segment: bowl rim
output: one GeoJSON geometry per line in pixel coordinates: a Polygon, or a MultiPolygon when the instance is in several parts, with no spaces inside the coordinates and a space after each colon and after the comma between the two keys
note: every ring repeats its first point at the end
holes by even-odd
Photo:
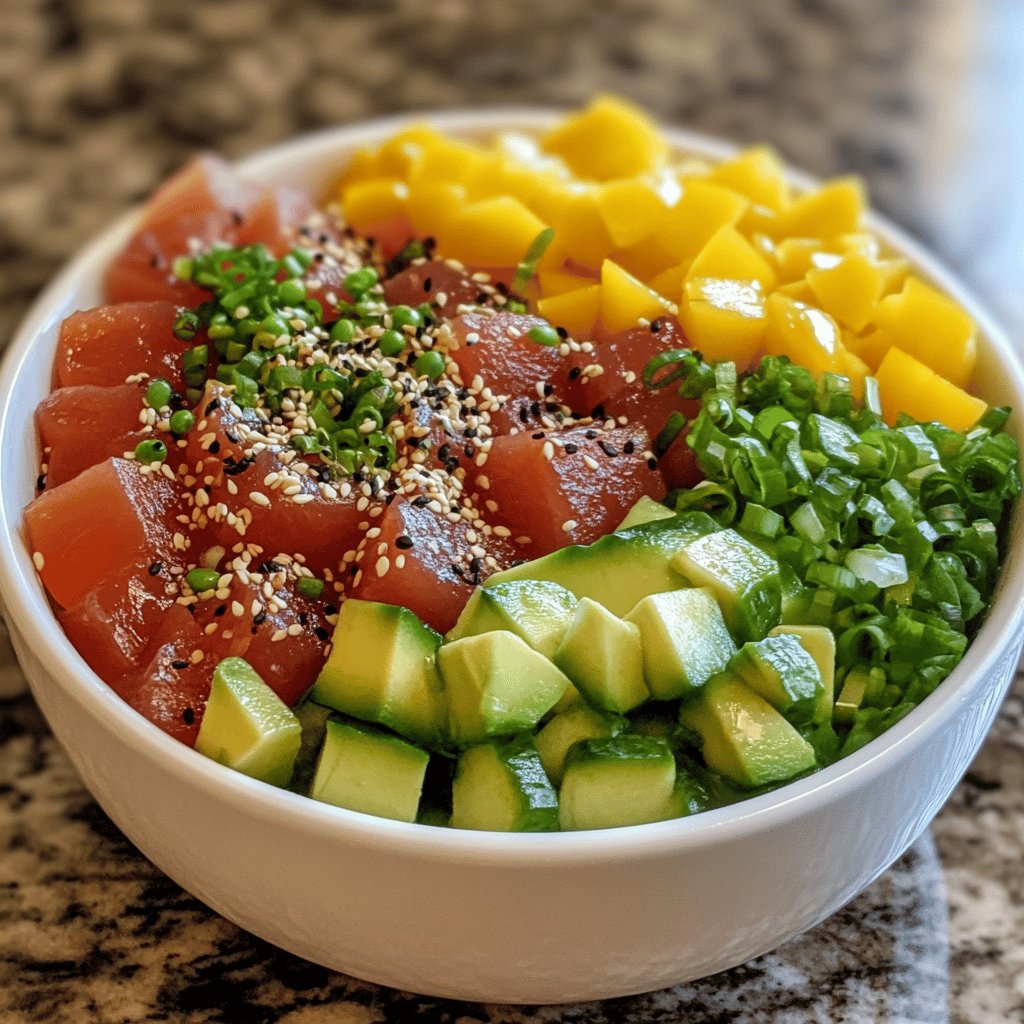
{"type": "MultiPolygon", "coordinates": [[[[60,627],[39,582],[20,528],[24,505],[10,506],[0,485],[0,607],[61,691],[60,698],[74,700],[88,713],[115,726],[126,744],[208,795],[237,801],[271,821],[287,814],[295,825],[322,834],[327,829],[353,843],[380,844],[421,858],[494,863],[521,867],[544,863],[560,865],[651,857],[741,838],[811,813],[871,782],[941,730],[985,680],[1012,643],[1024,617],[1024,553],[1020,544],[1009,553],[989,616],[958,666],[929,697],[879,738],[827,768],[768,793],[690,817],[622,828],[568,833],[492,833],[434,827],[388,820],[326,804],[257,781],[208,759],[170,737],[131,708],[86,665],[60,627]]],[[[270,178],[307,158],[322,159],[326,153],[379,142],[407,124],[424,121],[456,134],[539,130],[566,112],[560,109],[516,106],[413,112],[366,120],[299,136],[236,161],[238,172],[253,179],[270,178]]],[[[0,366],[0,478],[13,460],[2,454],[23,437],[24,423],[13,423],[11,396],[28,370],[35,341],[52,325],[66,292],[97,275],[125,241],[138,215],[137,208],[121,217],[76,253],[35,301],[18,328],[0,366]]],[[[956,276],[911,236],[871,209],[865,224],[918,270],[967,309],[978,324],[980,344],[992,351],[1019,417],[1024,417],[1024,369],[1006,334],[956,276]]],[[[742,149],[739,144],[687,129],[661,126],[669,143],[683,154],[722,159],[742,149]]],[[[786,178],[800,189],[814,187],[817,178],[786,166],[786,178]]],[[[1018,501],[1015,522],[1023,515],[1018,501]]]]}

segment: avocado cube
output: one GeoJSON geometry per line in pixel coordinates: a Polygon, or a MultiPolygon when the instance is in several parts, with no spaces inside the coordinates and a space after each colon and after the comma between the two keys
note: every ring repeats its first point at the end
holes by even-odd
{"type": "Polygon", "coordinates": [[[709,768],[741,786],[758,787],[788,780],[815,767],[816,762],[814,749],[779,712],[732,673],[722,673],[709,680],[691,701],[684,703],[680,712],[680,722],[700,736],[702,755],[709,768]]]}
{"type": "Polygon", "coordinates": [[[541,654],[549,658],[553,655],[572,617],[577,601],[573,594],[558,583],[545,580],[519,580],[498,584],[490,588],[476,588],[447,638],[452,640],[497,630],[506,630],[515,633],[541,654]]]}
{"type": "Polygon", "coordinates": [[[756,640],[765,636],[781,619],[782,590],[778,564],[774,559],[734,530],[726,529],[694,540],[672,558],[671,566],[696,587],[710,587],[721,607],[727,623],[740,641],[756,640]]]}
{"type": "Polygon", "coordinates": [[[494,631],[446,643],[439,649],[438,662],[448,694],[449,729],[452,740],[460,746],[468,746],[496,737],[533,729],[540,720],[560,699],[570,683],[561,671],[514,633],[507,631],[494,631]]]}
{"type": "Polygon", "coordinates": [[[528,735],[502,743],[489,743],[469,748],[459,758],[453,784],[451,826],[465,829],[512,832],[558,830],[558,798],[528,735]]]}
{"type": "Polygon", "coordinates": [[[557,786],[561,783],[566,758],[570,749],[577,743],[585,739],[609,738],[620,733],[626,725],[623,719],[603,714],[583,702],[573,708],[554,714],[539,731],[533,739],[547,777],[557,786]]]}
{"type": "Polygon", "coordinates": [[[286,786],[291,778],[301,742],[301,726],[297,717],[246,661],[235,656],[220,661],[214,670],[210,694],[195,745],[200,753],[245,774],[277,786],[286,786]]]}
{"type": "Polygon", "coordinates": [[[675,759],[668,744],[658,739],[625,734],[609,739],[585,740],[576,744],[569,753],[559,794],[561,829],[568,830],[612,828],[662,820],[669,815],[676,776],[675,759]]]}
{"type": "Polygon", "coordinates": [[[724,669],[735,652],[735,647],[717,602],[709,589],[699,588],[652,595],[641,600],[625,618],[639,627],[642,643],[646,682],[652,696],[658,700],[668,700],[680,697],[702,686],[708,678],[724,669]]]}
{"type": "Polygon", "coordinates": [[[795,725],[807,725],[814,721],[824,687],[817,664],[795,635],[779,635],[745,643],[729,663],[729,670],[734,672],[755,692],[765,699],[795,725]]]}
{"type": "Polygon", "coordinates": [[[554,662],[569,678],[587,701],[597,708],[618,713],[628,712],[648,699],[650,695],[644,679],[642,646],[638,627],[613,615],[601,605],[584,597],[579,603],[571,622],[553,658],[554,662]]]}
{"type": "Polygon", "coordinates": [[[660,502],[648,496],[644,495],[634,504],[615,531],[620,532],[634,527],[661,520],[671,518],[676,514],[660,502]]]}
{"type": "Polygon", "coordinates": [[[311,692],[314,701],[362,720],[379,723],[412,740],[433,747],[443,742],[446,719],[445,692],[434,660],[442,638],[407,609],[392,605],[349,598],[342,604],[333,635],[331,653],[311,692]]]}
{"type": "Polygon", "coordinates": [[[409,822],[415,822],[429,756],[427,752],[393,735],[333,719],[327,722],[325,738],[310,792],[313,799],[380,817],[409,822]]]}
{"type": "Polygon", "coordinates": [[[575,545],[566,547],[534,560],[493,575],[483,584],[486,590],[512,580],[548,580],[561,584],[578,598],[588,597],[606,607],[611,613],[622,617],[641,599],[650,594],[674,590],[686,584],[670,564],[671,557],[695,539],[720,528],[704,512],[679,513],[665,520],[651,522],[607,535],[587,546],[575,545]]]}
{"type": "Polygon", "coordinates": [[[836,647],[834,635],[828,626],[802,625],[780,625],[771,631],[770,636],[794,635],[799,639],[802,645],[815,661],[821,677],[823,686],[815,706],[814,721],[818,724],[830,722],[833,715],[836,647]]]}

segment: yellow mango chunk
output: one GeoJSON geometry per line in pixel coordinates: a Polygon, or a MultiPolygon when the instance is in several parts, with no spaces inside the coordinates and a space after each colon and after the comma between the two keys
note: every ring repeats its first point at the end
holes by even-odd
{"type": "Polygon", "coordinates": [[[546,253],[541,266],[559,268],[566,258],[597,268],[614,247],[597,205],[598,189],[593,186],[577,183],[554,183],[542,189],[531,203],[531,209],[555,230],[555,238],[546,253]]]}
{"type": "Polygon", "coordinates": [[[653,236],[653,241],[669,254],[671,262],[676,263],[695,256],[722,227],[735,225],[749,205],[749,200],[730,189],[715,183],[699,179],[686,179],[682,181],[683,192],[679,200],[662,218],[653,236]]]}
{"type": "Polygon", "coordinates": [[[710,175],[711,180],[724,184],[757,204],[776,210],[783,208],[790,200],[790,190],[785,178],[782,163],[777,153],[768,146],[755,146],[745,150],[730,160],[723,162],[713,169],[710,175]]]}
{"type": "Polygon", "coordinates": [[[669,311],[671,307],[662,297],[610,260],[604,260],[601,270],[601,316],[603,325],[607,331],[614,333],[635,326],[640,318],[653,319],[669,311]]]}
{"type": "Polygon", "coordinates": [[[776,287],[776,291],[804,303],[811,305],[820,305],[805,278],[776,287]]]}
{"type": "Polygon", "coordinates": [[[869,232],[861,231],[839,236],[831,241],[831,247],[844,254],[857,254],[865,257],[873,261],[878,261],[880,254],[880,244],[878,239],[869,232]]]}
{"type": "Polygon", "coordinates": [[[843,257],[835,266],[827,269],[813,269],[807,272],[806,279],[819,305],[843,326],[856,331],[862,330],[869,322],[882,293],[882,275],[876,264],[863,255],[853,253],[843,257]]]}
{"type": "Polygon", "coordinates": [[[688,279],[685,283],[679,308],[679,319],[691,344],[711,360],[732,360],[741,369],[747,366],[761,345],[766,327],[765,297],[759,282],[704,277],[688,279]]]}
{"type": "Polygon", "coordinates": [[[360,147],[353,155],[338,181],[339,196],[343,194],[346,188],[356,183],[366,181],[380,176],[377,168],[376,151],[369,147],[360,147]]]}
{"type": "Polygon", "coordinates": [[[407,180],[412,184],[466,184],[476,176],[487,158],[484,151],[472,144],[455,140],[428,128],[429,135],[422,135],[416,140],[420,150],[419,157],[409,169],[407,180]]]}
{"type": "Polygon", "coordinates": [[[652,239],[648,238],[635,245],[615,250],[609,256],[614,262],[625,269],[634,276],[653,287],[653,280],[668,268],[679,265],[679,261],[672,256],[652,239]]]}
{"type": "Polygon", "coordinates": [[[828,252],[826,245],[820,238],[786,238],[779,241],[774,250],[773,262],[776,269],[778,282],[783,284],[802,279],[810,269],[833,266],[839,262],[841,258],[839,254],[828,252]]]}
{"type": "Polygon", "coordinates": [[[444,231],[466,205],[466,191],[461,185],[428,183],[414,183],[410,188],[406,206],[409,218],[418,233],[433,236],[445,244],[444,231]]]}
{"type": "Polygon", "coordinates": [[[838,372],[850,379],[853,393],[858,399],[863,399],[865,378],[872,372],[866,363],[846,347],[841,347],[837,356],[838,372]]]}
{"type": "Polygon", "coordinates": [[[470,203],[447,225],[441,236],[447,248],[446,255],[454,257],[471,266],[508,267],[517,265],[539,233],[547,226],[522,203],[508,195],[470,203]]]}
{"type": "Polygon", "coordinates": [[[576,340],[586,340],[590,335],[600,313],[602,293],[602,286],[596,283],[577,290],[539,299],[537,305],[539,315],[555,326],[563,327],[576,340]]]}
{"type": "Polygon", "coordinates": [[[555,180],[548,175],[499,153],[485,155],[479,163],[474,165],[466,184],[467,194],[474,200],[509,195],[529,207],[548,179],[555,180]]]}
{"type": "Polygon", "coordinates": [[[392,218],[405,214],[409,190],[404,182],[384,179],[373,179],[368,181],[356,183],[345,190],[341,203],[343,214],[347,223],[359,231],[366,231],[392,218]]]}
{"type": "Polygon", "coordinates": [[[376,160],[378,175],[408,180],[414,168],[422,158],[424,151],[441,138],[437,130],[426,124],[421,123],[411,125],[386,141],[377,151],[376,160]]]}
{"type": "Polygon", "coordinates": [[[879,366],[888,351],[893,345],[893,339],[884,331],[872,328],[858,336],[848,334],[844,340],[846,347],[855,354],[873,371],[879,366]]]}
{"type": "Polygon", "coordinates": [[[600,188],[596,195],[596,204],[605,226],[616,247],[624,247],[633,245],[653,234],[669,208],[679,197],[681,190],[674,178],[660,179],[648,175],[609,182],[600,188]]]}
{"type": "Polygon", "coordinates": [[[646,282],[652,290],[665,297],[673,297],[680,294],[686,274],[689,268],[690,260],[667,268],[646,282]]]}
{"type": "Polygon", "coordinates": [[[602,181],[628,177],[656,168],[666,158],[668,147],[654,121],[641,109],[616,97],[600,94],[580,114],[567,118],[541,139],[541,146],[544,151],[561,157],[569,168],[581,178],[602,181]]]}
{"type": "Polygon", "coordinates": [[[898,291],[902,288],[910,270],[910,262],[902,258],[881,259],[876,263],[882,276],[882,295],[886,296],[898,291]]]}
{"type": "Polygon", "coordinates": [[[766,259],[734,228],[728,225],[718,229],[695,257],[688,271],[688,277],[712,277],[743,280],[758,280],[767,292],[775,285],[775,272],[766,259]]]}
{"type": "Polygon", "coordinates": [[[841,343],[840,330],[834,320],[825,312],[775,291],[766,301],[767,322],[764,338],[764,349],[770,354],[787,356],[792,361],[819,375],[825,372],[837,372],[837,357],[841,343]]]}
{"type": "Polygon", "coordinates": [[[555,296],[588,287],[597,283],[595,279],[559,271],[540,269],[537,275],[540,288],[540,293],[544,296],[555,296]]]}
{"type": "Polygon", "coordinates": [[[965,431],[975,424],[988,407],[984,401],[969,394],[945,378],[940,376],[929,367],[896,346],[888,351],[876,374],[883,411],[887,421],[892,425],[901,411],[920,421],[936,420],[956,430],[965,431]]]}
{"type": "Polygon", "coordinates": [[[852,233],[858,230],[865,207],[865,195],[863,183],[855,177],[844,177],[827,183],[819,189],[801,196],[780,213],[766,232],[776,237],[813,237],[824,238],[852,233]]]}
{"type": "Polygon", "coordinates": [[[924,363],[956,385],[962,387],[970,377],[976,359],[976,328],[972,319],[956,302],[914,276],[907,278],[900,293],[886,297],[878,303],[872,322],[892,339],[892,344],[924,363]]]}

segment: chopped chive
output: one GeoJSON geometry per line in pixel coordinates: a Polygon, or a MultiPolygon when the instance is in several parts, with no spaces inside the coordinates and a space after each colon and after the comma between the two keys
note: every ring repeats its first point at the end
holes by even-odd
{"type": "Polygon", "coordinates": [[[421,312],[406,305],[399,305],[391,308],[391,314],[392,324],[395,329],[400,331],[406,327],[410,327],[417,328],[423,326],[423,318],[421,312]]]}
{"type": "Polygon", "coordinates": [[[378,347],[382,355],[389,357],[393,357],[402,352],[405,347],[405,338],[396,330],[387,328],[378,340],[378,347]]]}
{"type": "Polygon", "coordinates": [[[135,449],[135,456],[140,463],[147,465],[165,462],[168,452],[165,442],[158,439],[150,438],[139,443],[135,449]]]}
{"type": "Polygon", "coordinates": [[[432,380],[438,379],[445,371],[445,359],[440,353],[433,351],[428,351],[421,354],[414,363],[414,368],[417,375],[427,377],[432,380]]]}
{"type": "Polygon", "coordinates": [[[540,324],[531,328],[527,333],[527,337],[536,344],[547,347],[557,347],[561,344],[561,339],[556,329],[548,324],[540,324]]]}
{"type": "Polygon", "coordinates": [[[161,377],[151,380],[146,390],[144,398],[146,405],[156,410],[163,409],[169,405],[173,397],[173,390],[169,382],[161,377]]]}
{"type": "Polygon", "coordinates": [[[190,570],[186,575],[186,581],[188,585],[196,594],[200,594],[215,590],[221,574],[215,569],[201,567],[190,570]]]}
{"type": "Polygon", "coordinates": [[[188,433],[192,428],[195,422],[195,415],[189,410],[185,409],[181,409],[173,413],[169,421],[170,430],[176,435],[181,436],[188,433]]]}
{"type": "Polygon", "coordinates": [[[322,594],[325,585],[323,580],[313,577],[303,577],[298,580],[297,589],[300,595],[313,600],[318,599],[322,594]]]}

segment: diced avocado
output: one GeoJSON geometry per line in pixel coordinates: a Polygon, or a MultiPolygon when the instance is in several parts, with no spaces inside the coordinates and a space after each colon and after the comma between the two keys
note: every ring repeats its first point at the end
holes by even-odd
{"type": "Polygon", "coordinates": [[[835,696],[834,691],[836,647],[833,632],[826,626],[800,625],[780,625],[771,631],[770,635],[793,635],[797,637],[806,651],[811,655],[818,667],[823,686],[815,708],[814,720],[819,723],[831,722],[835,696]]]}
{"type": "Polygon", "coordinates": [[[579,598],[588,597],[604,606],[615,615],[623,616],[640,600],[650,594],[674,590],[684,585],[684,581],[669,564],[671,557],[695,539],[719,529],[718,525],[704,513],[688,512],[607,535],[588,546],[570,546],[492,576],[484,585],[488,589],[510,580],[543,579],[559,583],[579,598]]]}
{"type": "Polygon", "coordinates": [[[553,655],[572,617],[577,601],[573,594],[557,583],[545,580],[518,580],[499,584],[488,588],[479,587],[473,593],[447,639],[452,640],[497,630],[508,630],[518,635],[538,652],[549,658],[553,655]]]}
{"type": "Polygon", "coordinates": [[[331,653],[310,695],[314,701],[363,720],[383,724],[401,735],[428,746],[436,746],[443,741],[446,718],[444,691],[434,659],[442,638],[407,609],[392,605],[349,598],[342,604],[333,636],[331,653]]]}
{"type": "Polygon", "coordinates": [[[590,704],[604,710],[623,713],[635,708],[649,698],[643,670],[643,654],[638,627],[615,616],[601,605],[584,597],[579,603],[571,622],[553,658],[554,662],[569,678],[590,704]]]}
{"type": "Polygon", "coordinates": [[[508,631],[494,631],[446,643],[439,649],[438,662],[448,693],[450,736],[457,745],[468,746],[496,737],[533,729],[539,721],[558,701],[570,682],[554,664],[534,650],[515,634],[508,631]]]}
{"type": "Polygon", "coordinates": [[[559,785],[562,778],[566,756],[575,743],[588,739],[609,738],[623,731],[625,723],[622,719],[603,714],[584,703],[556,714],[540,729],[533,739],[546,774],[555,785],[559,785]]]}
{"type": "Polygon", "coordinates": [[[651,694],[659,701],[677,698],[703,685],[709,677],[724,669],[735,652],[735,647],[717,602],[710,589],[698,588],[651,595],[641,600],[625,618],[639,627],[642,642],[646,682],[651,694]]]}
{"type": "Polygon", "coordinates": [[[694,586],[710,588],[719,602],[728,625],[740,641],[755,640],[764,637],[770,629],[779,624],[781,615],[781,586],[777,561],[732,529],[726,529],[696,539],[672,558],[672,567],[694,586]]]}
{"type": "Polygon", "coordinates": [[[415,822],[429,756],[427,752],[394,735],[332,719],[327,724],[324,742],[310,792],[311,798],[341,807],[382,817],[409,822],[415,822]]]}
{"type": "Polygon", "coordinates": [[[644,495],[634,504],[617,528],[616,532],[623,531],[635,526],[639,526],[652,522],[672,518],[676,513],[651,497],[644,495]]]}
{"type": "Polygon", "coordinates": [[[312,782],[326,730],[326,724],[333,711],[306,698],[293,710],[301,726],[301,742],[289,788],[298,793],[306,795],[312,782]]]}
{"type": "Polygon", "coordinates": [[[658,739],[624,734],[613,738],[585,740],[576,744],[569,753],[559,794],[561,829],[568,830],[611,828],[663,820],[669,814],[676,775],[675,760],[668,744],[658,739]]]}
{"type": "Polygon", "coordinates": [[[661,820],[694,815],[715,806],[715,801],[698,779],[677,765],[676,778],[673,789],[663,813],[659,816],[661,820]]]}
{"type": "Polygon", "coordinates": [[[693,699],[681,707],[680,722],[700,736],[702,754],[708,767],[740,785],[755,787],[787,780],[816,766],[814,749],[769,703],[751,690],[732,673],[722,673],[709,680],[693,699]]]}
{"type": "Polygon", "coordinates": [[[220,661],[214,670],[210,694],[195,746],[200,753],[245,774],[277,786],[286,786],[291,778],[301,742],[301,727],[297,717],[245,660],[230,656],[220,661]]]}
{"type": "Polygon", "coordinates": [[[755,692],[764,698],[793,724],[799,726],[808,724],[814,720],[824,686],[817,663],[804,648],[799,638],[791,635],[777,635],[745,643],[730,662],[728,668],[735,673],[755,692]]]}
{"type": "Polygon", "coordinates": [[[453,808],[450,823],[452,827],[487,831],[521,832],[528,831],[558,831],[558,797],[541,764],[541,760],[529,737],[520,737],[504,743],[489,743],[469,748],[460,756],[453,784],[453,808]]]}

